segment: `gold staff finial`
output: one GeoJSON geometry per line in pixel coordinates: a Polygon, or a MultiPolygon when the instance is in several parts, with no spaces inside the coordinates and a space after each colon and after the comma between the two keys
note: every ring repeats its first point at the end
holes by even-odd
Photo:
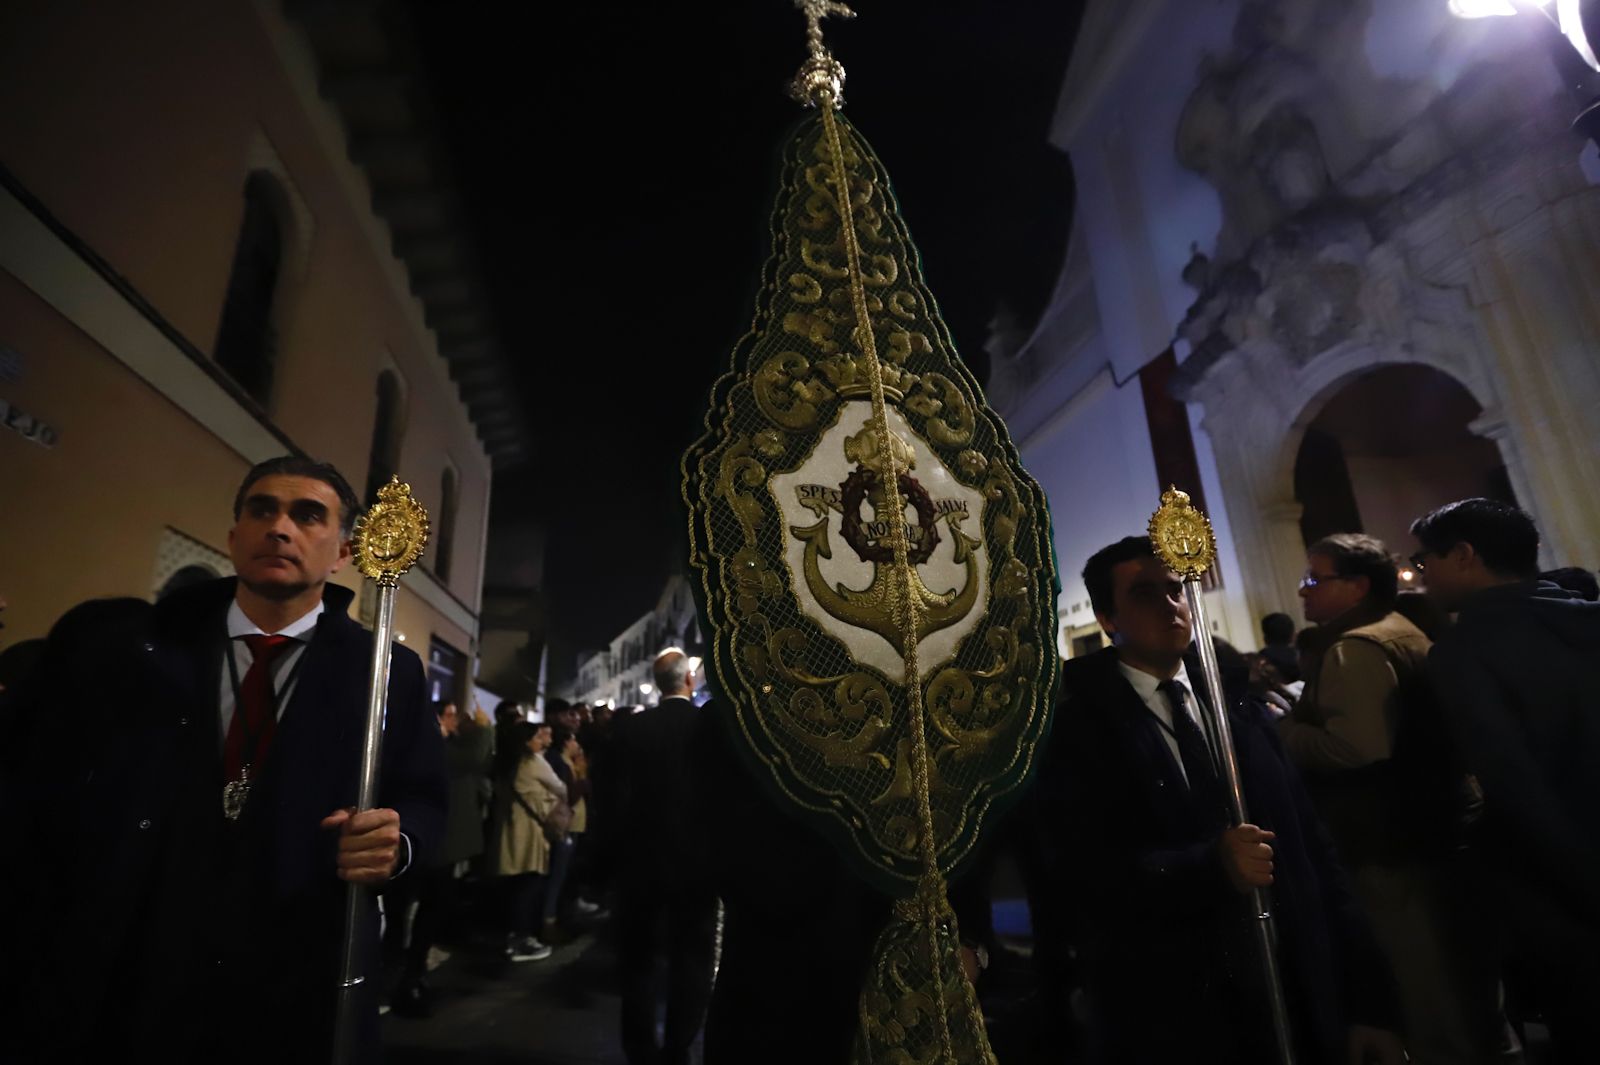
{"type": "Polygon", "coordinates": [[[845,69],[828,51],[823,41],[822,20],[827,17],[855,18],[855,12],[845,4],[836,0],[794,0],[795,7],[803,13],[807,22],[807,38],[810,55],[790,84],[790,93],[798,101],[808,106],[821,106],[825,97],[835,109],[843,104],[842,92],[845,80],[845,69]]]}
{"type": "Polygon", "coordinates": [[[1208,518],[1194,506],[1189,495],[1173,486],[1161,496],[1161,506],[1152,516],[1149,523],[1149,534],[1158,553],[1167,566],[1187,581],[1199,581],[1215,561],[1217,552],[1215,536],[1208,518]]]}
{"type": "Polygon", "coordinates": [[[428,540],[429,522],[426,510],[412,497],[409,484],[400,482],[395,476],[378,491],[378,502],[358,519],[352,537],[352,551],[357,569],[365,576],[383,586],[395,587],[400,577],[420,558],[428,540]]]}

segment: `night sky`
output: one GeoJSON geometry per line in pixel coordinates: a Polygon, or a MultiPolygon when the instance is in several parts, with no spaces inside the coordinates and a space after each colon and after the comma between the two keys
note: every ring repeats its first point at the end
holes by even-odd
{"type": "MultiPolygon", "coordinates": [[[[413,7],[446,146],[530,423],[534,457],[527,466],[496,474],[492,521],[537,515],[550,529],[545,581],[557,647],[597,647],[652,606],[684,543],[677,459],[699,430],[709,386],[750,321],[775,188],[777,149],[803,112],[783,90],[805,55],[803,19],[787,0],[726,0],[717,4],[574,4],[526,8],[445,4],[418,0],[413,7]]],[[[828,21],[828,41],[847,71],[846,112],[883,158],[958,349],[981,379],[987,375],[986,326],[1002,300],[1031,322],[1045,302],[1061,265],[1071,208],[1071,168],[1046,140],[1079,15],[1072,0],[948,4],[911,0],[861,0],[854,22],[828,21]]]]}

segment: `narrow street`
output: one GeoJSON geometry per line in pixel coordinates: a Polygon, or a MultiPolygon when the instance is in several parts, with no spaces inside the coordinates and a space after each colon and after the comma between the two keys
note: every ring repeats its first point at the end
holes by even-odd
{"type": "Polygon", "coordinates": [[[607,927],[603,924],[560,947],[545,961],[514,964],[498,959],[485,943],[476,948],[452,946],[450,956],[428,976],[436,994],[433,1015],[425,1019],[410,1019],[390,1012],[383,1020],[386,1061],[390,1065],[625,1065],[616,1032],[619,1004],[614,977],[614,955],[605,937],[607,927]]]}
{"type": "MultiPolygon", "coordinates": [[[[434,997],[431,1017],[416,1019],[390,1012],[382,1019],[386,1065],[626,1065],[617,1034],[620,1005],[611,919],[585,922],[570,942],[557,947],[553,956],[541,962],[511,963],[500,958],[495,924],[480,895],[458,915],[457,927],[442,946],[449,955],[428,974],[434,997]]],[[[1026,1065],[1036,1057],[1028,1048],[1026,957],[1031,951],[1031,928],[1014,869],[1007,862],[1001,866],[994,915],[1006,972],[989,982],[985,1003],[996,1051],[1007,1065],[1026,1065]]]]}

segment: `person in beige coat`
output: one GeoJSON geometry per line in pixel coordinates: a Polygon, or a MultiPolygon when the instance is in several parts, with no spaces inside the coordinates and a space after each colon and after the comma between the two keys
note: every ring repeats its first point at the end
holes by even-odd
{"type": "Polygon", "coordinates": [[[1285,750],[1301,773],[1391,964],[1400,988],[1409,1054],[1418,1065],[1484,1065],[1499,1060],[1501,1032],[1495,965],[1472,909],[1471,870],[1461,850],[1472,799],[1461,764],[1447,737],[1426,672],[1430,639],[1395,609],[1399,570],[1385,545],[1368,535],[1339,533],[1312,544],[1300,590],[1307,620],[1316,626],[1300,637],[1306,685],[1298,703],[1278,724],[1285,750]]]}
{"type": "Polygon", "coordinates": [[[551,726],[522,722],[508,730],[508,742],[498,754],[496,789],[495,845],[496,869],[505,884],[508,909],[508,928],[505,955],[511,961],[540,960],[549,956],[553,950],[533,935],[541,910],[546,878],[550,870],[551,848],[543,823],[567,802],[567,789],[543,755],[551,740],[551,726]]]}

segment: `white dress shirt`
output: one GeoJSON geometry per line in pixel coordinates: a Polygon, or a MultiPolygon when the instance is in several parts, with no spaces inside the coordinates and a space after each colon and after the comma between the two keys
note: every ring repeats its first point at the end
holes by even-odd
{"type": "MultiPolygon", "coordinates": [[[[244,637],[250,635],[283,635],[296,640],[299,645],[282,652],[272,664],[272,686],[277,695],[275,715],[280,718],[292,695],[298,679],[297,662],[302,657],[325,605],[320,601],[305,615],[274,633],[265,633],[249,619],[235,600],[230,606],[227,616],[229,648],[233,655],[238,677],[241,683],[253,660],[253,655],[244,637]]],[[[232,675],[224,658],[220,686],[220,736],[224,742],[235,711],[235,693],[232,675]]]]}
{"type": "MultiPolygon", "coordinates": [[[[1184,770],[1181,753],[1174,733],[1170,701],[1159,689],[1161,682],[1158,678],[1119,661],[1118,667],[1145,705],[1164,726],[1160,731],[1178,770],[1187,785],[1187,776],[1184,770]]],[[[1191,719],[1201,727],[1201,735],[1206,733],[1197,715],[1197,697],[1188,677],[1186,667],[1180,663],[1177,674],[1172,678],[1184,691],[1186,708],[1191,719]]]]}

